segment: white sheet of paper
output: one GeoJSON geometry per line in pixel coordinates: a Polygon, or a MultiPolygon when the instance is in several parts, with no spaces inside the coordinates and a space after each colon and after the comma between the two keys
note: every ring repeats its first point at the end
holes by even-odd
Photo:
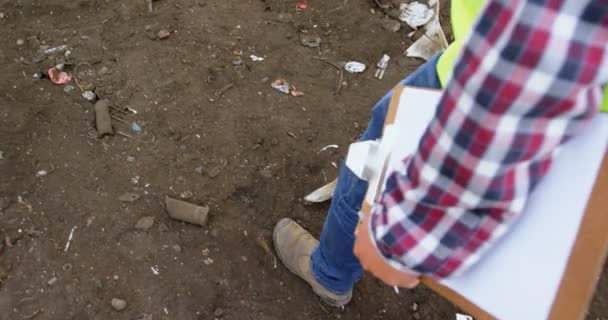
{"type": "MultiPolygon", "coordinates": [[[[566,144],[547,175],[532,194],[524,213],[508,234],[504,237],[475,265],[461,276],[443,281],[443,283],[499,319],[511,320],[532,319],[546,319],[550,310],[563,274],[583,216],[586,205],[599,170],[608,141],[608,115],[599,114],[581,134],[566,144]]],[[[394,148],[390,164],[400,161],[415,151],[426,127],[433,117],[440,97],[440,92],[405,87],[402,93],[395,123],[398,145],[394,148]]]]}

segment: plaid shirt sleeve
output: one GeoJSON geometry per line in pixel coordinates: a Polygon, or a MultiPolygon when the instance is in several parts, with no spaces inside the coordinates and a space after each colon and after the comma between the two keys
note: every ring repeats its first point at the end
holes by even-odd
{"type": "Polygon", "coordinates": [[[402,162],[402,167],[389,173],[385,191],[372,209],[370,233],[373,242],[389,264],[400,270],[424,274],[438,279],[457,275],[475,263],[509,228],[523,210],[530,192],[546,173],[561,144],[567,141],[588,123],[600,102],[602,86],[608,82],[608,1],[576,0],[490,0],[487,4],[470,34],[440,101],[435,117],[424,134],[416,153],[402,162]]]}

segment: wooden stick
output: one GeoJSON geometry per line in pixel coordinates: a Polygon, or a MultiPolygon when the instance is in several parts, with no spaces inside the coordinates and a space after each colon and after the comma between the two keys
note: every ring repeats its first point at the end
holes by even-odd
{"type": "Polygon", "coordinates": [[[342,85],[344,72],[343,69],[339,65],[328,60],[323,58],[313,56],[312,58],[323,62],[334,67],[335,68],[339,71],[339,77],[337,86],[334,93],[336,95],[340,93],[342,85]]]}

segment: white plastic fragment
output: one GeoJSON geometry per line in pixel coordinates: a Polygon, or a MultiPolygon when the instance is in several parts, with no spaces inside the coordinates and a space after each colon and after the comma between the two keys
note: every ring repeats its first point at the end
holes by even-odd
{"type": "Polygon", "coordinates": [[[318,151],[317,154],[318,154],[326,150],[331,149],[336,149],[340,147],[336,144],[331,144],[326,146],[325,146],[318,151]]]}
{"type": "Polygon", "coordinates": [[[337,178],[335,180],[329,183],[314,191],[305,197],[304,198],[305,201],[311,203],[319,203],[324,202],[332,198],[334,192],[337,185],[337,178]]]}
{"type": "Polygon", "coordinates": [[[400,20],[406,23],[411,27],[415,29],[426,24],[433,18],[434,14],[434,10],[427,5],[419,2],[415,1],[406,4],[404,3],[400,5],[400,11],[399,20],[400,20]]]}
{"type": "Polygon", "coordinates": [[[360,73],[366,70],[366,65],[362,63],[355,61],[349,61],[351,62],[347,62],[344,67],[347,72],[352,73],[360,73]]]}
{"type": "Polygon", "coordinates": [[[439,11],[440,9],[438,0],[432,0],[428,2],[434,9],[435,13],[431,20],[423,27],[424,32],[406,51],[406,55],[410,57],[419,57],[428,60],[438,53],[446,49],[448,45],[448,43],[439,21],[439,11]]]}
{"type": "Polygon", "coordinates": [[[74,234],[75,230],[78,227],[74,226],[71,230],[70,235],[69,233],[68,239],[65,246],[64,251],[65,252],[67,252],[70,246],[71,242],[73,239],[74,234]]]}
{"type": "Polygon", "coordinates": [[[456,313],[456,320],[474,320],[474,318],[472,316],[456,313]]]}
{"type": "Polygon", "coordinates": [[[262,61],[265,59],[265,58],[257,56],[258,55],[251,54],[250,57],[251,60],[255,62],[262,61]]]}

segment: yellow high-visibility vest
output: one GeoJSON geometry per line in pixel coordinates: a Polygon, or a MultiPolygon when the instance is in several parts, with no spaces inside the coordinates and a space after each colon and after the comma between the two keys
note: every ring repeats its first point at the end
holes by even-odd
{"type": "MultiPolygon", "coordinates": [[[[445,85],[452,72],[455,60],[458,55],[465,40],[478,14],[481,10],[485,0],[451,0],[451,11],[452,29],[455,41],[450,44],[440,57],[436,68],[441,84],[445,85]]],[[[604,95],[600,110],[603,112],[608,112],[608,85],[604,89],[604,95]]]]}

